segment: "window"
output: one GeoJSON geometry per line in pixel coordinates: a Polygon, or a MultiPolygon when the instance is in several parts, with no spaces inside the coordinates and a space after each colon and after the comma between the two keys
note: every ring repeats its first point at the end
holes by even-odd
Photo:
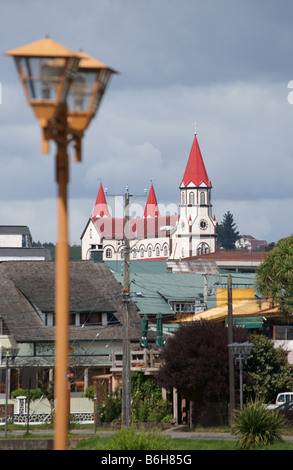
{"type": "Polygon", "coordinates": [[[160,255],[160,250],[159,246],[156,246],[156,256],[159,257],[160,255]]]}
{"type": "Polygon", "coordinates": [[[189,197],[189,204],[192,204],[193,206],[194,202],[194,192],[190,192],[189,197]]]}
{"type": "Polygon", "coordinates": [[[148,257],[152,257],[152,248],[150,245],[148,248],[148,257]]]}
{"type": "Polygon", "coordinates": [[[108,313],[107,316],[107,323],[108,325],[119,324],[119,322],[115,315],[112,313],[108,313]]]}
{"type": "Polygon", "coordinates": [[[5,322],[1,316],[0,319],[0,335],[9,335],[10,333],[10,332],[5,322]]]}
{"type": "Polygon", "coordinates": [[[185,202],[185,192],[182,192],[181,197],[181,202],[184,206],[185,202]]]}
{"type": "Polygon", "coordinates": [[[86,324],[87,325],[93,325],[102,324],[102,313],[98,312],[93,312],[91,313],[81,313],[80,316],[80,321],[82,325],[86,324]]]}
{"type": "Polygon", "coordinates": [[[202,243],[198,246],[197,251],[197,255],[208,254],[209,252],[209,248],[208,244],[204,243],[202,243]]]}
{"type": "Polygon", "coordinates": [[[203,190],[200,194],[200,205],[205,205],[205,193],[203,190]]]}
{"type": "Polygon", "coordinates": [[[112,258],[112,250],[109,248],[107,248],[106,251],[106,258],[112,258]]]}
{"type": "Polygon", "coordinates": [[[168,249],[167,245],[164,245],[163,251],[164,255],[164,256],[168,256],[168,249]]]}
{"type": "Polygon", "coordinates": [[[76,315],[72,313],[69,313],[69,325],[75,325],[76,323],[76,315]]]}
{"type": "Polygon", "coordinates": [[[172,305],[173,310],[177,311],[175,312],[186,313],[193,313],[195,310],[195,304],[193,303],[176,303],[172,305]]]}
{"type": "Polygon", "coordinates": [[[136,248],[133,248],[132,253],[133,258],[136,258],[137,256],[137,252],[136,248]]]}
{"type": "Polygon", "coordinates": [[[143,258],[144,256],[144,249],[142,246],[140,249],[140,257],[143,258]]]}
{"type": "Polygon", "coordinates": [[[293,327],[287,326],[289,327],[283,326],[275,326],[274,331],[274,339],[277,340],[292,340],[293,338],[293,327]]]}

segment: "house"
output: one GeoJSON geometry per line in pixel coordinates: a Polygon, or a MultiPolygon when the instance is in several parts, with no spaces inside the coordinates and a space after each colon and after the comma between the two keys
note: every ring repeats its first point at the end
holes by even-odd
{"type": "Polygon", "coordinates": [[[30,231],[27,226],[22,226],[0,225],[0,248],[10,248],[14,247],[21,248],[27,248],[32,247],[32,239],[30,231]]]}
{"type": "Polygon", "coordinates": [[[233,272],[245,273],[249,273],[256,272],[257,267],[263,262],[268,253],[263,251],[252,251],[254,250],[247,251],[243,250],[239,251],[224,251],[220,250],[213,253],[208,253],[198,256],[191,257],[186,259],[185,261],[192,261],[212,262],[216,264],[219,270],[223,270],[233,272]]]}
{"type": "MultiPolygon", "coordinates": [[[[211,195],[212,185],[207,173],[196,134],[195,134],[190,152],[183,176],[179,184],[180,193],[179,212],[176,205],[176,213],[170,213],[169,207],[164,207],[158,203],[153,183],[152,183],[146,204],[139,214],[130,218],[129,224],[131,260],[156,260],[177,259],[200,254],[214,252],[216,248],[216,222],[212,212],[211,195]]],[[[103,253],[103,259],[110,261],[123,259],[125,248],[125,224],[124,215],[119,217],[116,210],[108,205],[102,183],[100,183],[97,198],[91,215],[81,236],[82,259],[88,259],[95,254],[95,250],[102,249],[103,253]]],[[[130,214],[132,209],[130,204],[130,214]]]]}
{"type": "MultiPolygon", "coordinates": [[[[123,335],[123,323],[122,318],[125,305],[122,298],[121,286],[104,263],[95,263],[91,260],[85,261],[70,261],[69,352],[69,369],[72,376],[72,388],[77,382],[83,389],[92,383],[92,377],[111,372],[113,353],[122,351],[123,335]]],[[[54,361],[55,319],[55,261],[11,261],[0,263],[0,293],[1,299],[0,322],[1,329],[0,342],[0,350],[15,341],[19,349],[12,372],[12,389],[21,387],[21,371],[24,366],[36,366],[45,370],[53,377],[54,361]]],[[[140,350],[141,330],[141,320],[134,302],[129,302],[129,332],[131,348],[140,350]]],[[[0,356],[0,383],[3,378],[5,364],[0,356]]],[[[155,344],[157,334],[150,332],[149,342],[155,344]]]]}
{"type": "Polygon", "coordinates": [[[32,238],[30,230],[27,226],[11,225],[0,225],[0,261],[32,260],[51,260],[51,254],[49,250],[43,247],[34,247],[32,243],[32,238]]]}
{"type": "MultiPolygon", "coordinates": [[[[130,262],[130,288],[132,301],[136,304],[139,316],[147,315],[151,323],[155,324],[156,315],[161,312],[165,334],[175,330],[174,319],[188,314],[193,315],[218,306],[218,298],[227,292],[227,280],[228,272],[219,270],[215,264],[192,260],[190,261],[156,261],[130,262]]],[[[240,298],[244,289],[255,289],[255,273],[249,273],[244,274],[234,272],[233,277],[233,284],[240,298]]],[[[105,262],[111,269],[118,282],[123,283],[123,262],[105,262]]]]}
{"type": "Polygon", "coordinates": [[[242,235],[235,243],[236,248],[243,248],[249,250],[258,250],[267,246],[267,241],[265,240],[259,240],[250,235],[242,235]]]}

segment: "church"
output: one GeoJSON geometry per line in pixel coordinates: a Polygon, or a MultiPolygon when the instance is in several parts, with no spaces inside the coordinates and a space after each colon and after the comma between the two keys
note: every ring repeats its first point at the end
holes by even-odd
{"type": "MultiPolygon", "coordinates": [[[[186,167],[179,185],[180,192],[179,213],[161,215],[153,183],[150,189],[142,217],[133,217],[129,219],[130,260],[163,260],[172,259],[176,260],[216,252],[216,222],[212,212],[211,195],[212,185],[207,173],[199,145],[196,132],[195,134],[186,167]]],[[[81,239],[82,260],[97,257],[110,261],[123,260],[125,251],[125,216],[119,217],[112,216],[111,209],[108,205],[102,183],[100,183],[97,197],[92,213],[82,234],[81,239]]]]}

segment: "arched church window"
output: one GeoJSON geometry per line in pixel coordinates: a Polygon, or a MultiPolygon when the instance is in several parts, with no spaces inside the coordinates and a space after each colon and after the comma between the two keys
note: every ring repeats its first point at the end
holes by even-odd
{"type": "Polygon", "coordinates": [[[205,204],[205,193],[203,190],[200,194],[200,204],[203,205],[205,204]]]}
{"type": "Polygon", "coordinates": [[[107,248],[106,251],[106,258],[112,258],[112,250],[109,248],[107,248]]]}
{"type": "Polygon", "coordinates": [[[189,195],[189,204],[192,204],[193,206],[194,202],[194,192],[190,192],[189,195]]]}
{"type": "Polygon", "coordinates": [[[140,257],[143,258],[144,256],[144,249],[142,246],[140,249],[140,257]]]}
{"type": "Polygon", "coordinates": [[[185,192],[182,191],[181,196],[181,202],[184,206],[185,202],[185,192]]]}
{"type": "Polygon", "coordinates": [[[150,245],[148,248],[148,257],[151,257],[152,255],[152,248],[150,245]]]}
{"type": "Polygon", "coordinates": [[[198,246],[197,251],[197,255],[208,254],[210,250],[209,247],[209,245],[205,243],[202,243],[198,246]]]}
{"type": "Polygon", "coordinates": [[[163,250],[164,256],[168,256],[168,249],[167,245],[164,245],[164,249],[163,250]]]}
{"type": "Polygon", "coordinates": [[[156,256],[159,257],[160,255],[160,248],[157,244],[156,249],[156,256]]]}
{"type": "Polygon", "coordinates": [[[136,248],[133,248],[132,253],[133,258],[136,258],[137,256],[137,252],[136,248]]]}

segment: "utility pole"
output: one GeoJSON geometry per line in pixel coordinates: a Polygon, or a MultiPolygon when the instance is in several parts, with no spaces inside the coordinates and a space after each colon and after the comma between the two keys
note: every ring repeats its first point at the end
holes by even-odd
{"type": "Polygon", "coordinates": [[[207,304],[208,290],[208,286],[207,273],[206,273],[202,275],[204,276],[204,310],[207,310],[207,304]]]}
{"type": "MultiPolygon", "coordinates": [[[[232,354],[231,348],[228,348],[229,354],[229,392],[230,397],[229,408],[229,423],[231,427],[233,420],[233,412],[235,408],[235,398],[234,375],[234,362],[232,354]]],[[[233,318],[232,295],[232,276],[228,275],[227,281],[228,285],[227,284],[228,307],[228,344],[233,344],[233,318]]]]}
{"type": "Polygon", "coordinates": [[[124,279],[123,300],[124,304],[123,315],[123,360],[122,383],[122,422],[128,430],[130,419],[130,397],[131,393],[130,372],[130,348],[129,325],[129,313],[130,291],[130,242],[129,238],[130,234],[129,225],[129,192],[127,188],[125,195],[125,216],[124,237],[125,243],[124,266],[124,279]]]}

